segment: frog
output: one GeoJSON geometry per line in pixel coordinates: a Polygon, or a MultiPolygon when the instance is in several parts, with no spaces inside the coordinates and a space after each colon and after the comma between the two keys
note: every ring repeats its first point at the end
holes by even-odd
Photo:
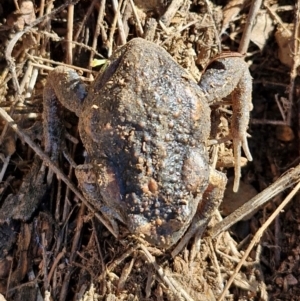
{"type": "Polygon", "coordinates": [[[247,130],[251,105],[251,78],[247,65],[242,58],[236,56],[220,58],[213,62],[214,67],[208,68],[198,84],[160,45],[137,37],[115,51],[104,71],[100,72],[88,89],[73,69],[61,66],[50,72],[43,92],[44,106],[43,118],[44,122],[45,150],[56,163],[63,147],[64,135],[61,105],[75,113],[79,119],[79,134],[87,153],[86,162],[74,168],[80,189],[87,200],[97,211],[101,211],[114,227],[121,223],[126,226],[129,232],[144,239],[156,247],[168,249],[177,243],[185,234],[196,216],[207,225],[213,213],[222,200],[227,180],[226,175],[210,166],[208,148],[211,126],[211,105],[228,95],[233,95],[232,137],[234,149],[238,161],[242,147],[250,159],[247,141],[247,130]]]}

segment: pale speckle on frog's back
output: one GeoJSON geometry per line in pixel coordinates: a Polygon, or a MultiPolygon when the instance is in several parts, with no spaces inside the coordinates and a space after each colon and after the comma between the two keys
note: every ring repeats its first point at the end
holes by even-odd
{"type": "Polygon", "coordinates": [[[140,230],[156,243],[161,239],[157,235],[167,240],[165,244],[171,244],[167,239],[176,240],[184,233],[196,211],[197,206],[208,183],[208,156],[204,144],[210,134],[210,110],[200,89],[197,84],[188,79],[185,71],[175,63],[168,53],[152,43],[139,39],[135,39],[115,53],[112,59],[113,63],[107,68],[101,78],[97,78],[84,103],[80,123],[80,135],[91,158],[97,162],[102,158],[107,158],[118,179],[123,201],[119,210],[124,212],[130,230],[136,233],[140,230]]]}

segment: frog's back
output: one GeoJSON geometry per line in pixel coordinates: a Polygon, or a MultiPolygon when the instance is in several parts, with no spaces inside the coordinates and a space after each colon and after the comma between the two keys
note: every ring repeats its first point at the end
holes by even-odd
{"type": "MultiPolygon", "coordinates": [[[[152,43],[139,39],[135,39],[117,51],[113,58],[113,62],[104,73],[101,79],[97,79],[84,105],[82,123],[81,127],[86,134],[81,134],[89,154],[94,158],[107,158],[119,177],[120,189],[124,203],[132,219],[132,230],[144,223],[160,220],[181,219],[187,224],[194,214],[204,189],[206,188],[208,175],[207,158],[204,142],[208,139],[210,130],[210,111],[201,91],[184,70],[176,64],[166,51],[152,43]],[[195,185],[186,179],[193,170],[192,164],[204,173],[196,181],[195,185]]],[[[170,227],[170,222],[164,231],[173,231],[172,227],[177,227],[175,221],[170,227]]]]}

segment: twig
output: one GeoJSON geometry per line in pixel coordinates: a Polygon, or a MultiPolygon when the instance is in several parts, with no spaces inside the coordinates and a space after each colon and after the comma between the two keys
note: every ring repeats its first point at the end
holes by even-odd
{"type": "MultiPolygon", "coordinates": [[[[281,254],[280,241],[282,236],[280,223],[279,222],[279,216],[277,216],[274,223],[274,244],[279,247],[277,247],[274,251],[274,257],[275,265],[277,268],[280,262],[281,254]]],[[[273,179],[278,179],[280,175],[280,173],[275,162],[273,157],[271,153],[271,151],[267,150],[267,158],[269,162],[269,164],[273,179]]],[[[278,204],[282,202],[282,196],[283,195],[279,194],[275,197],[274,196],[273,202],[274,204],[278,204]]]]}
{"type": "MultiPolygon", "coordinates": [[[[34,49],[35,53],[38,51],[40,55],[40,56],[44,56],[46,52],[46,46],[48,42],[48,38],[42,40],[44,41],[41,43],[41,39],[42,35],[40,31],[38,31],[36,36],[37,44],[37,45],[41,45],[40,46],[39,52],[38,49],[34,49]]],[[[41,0],[40,2],[39,13],[38,17],[42,17],[44,15],[45,5],[45,0],[41,0]]],[[[44,24],[46,28],[47,26],[50,32],[49,23],[51,22],[47,22],[47,24],[40,23],[39,25],[39,29],[41,29],[44,24]]],[[[48,5],[48,9],[50,9],[51,11],[52,5],[48,5]]]]}
{"type": "Polygon", "coordinates": [[[8,155],[8,156],[4,158],[5,159],[1,161],[3,162],[2,168],[0,174],[0,182],[2,182],[4,177],[5,173],[10,161],[11,155],[8,155]]]}
{"type": "Polygon", "coordinates": [[[161,16],[160,20],[166,27],[169,26],[170,23],[172,19],[178,10],[183,4],[184,0],[172,0],[165,13],[161,16]]]}
{"type": "Polygon", "coordinates": [[[45,236],[45,232],[42,232],[41,235],[41,247],[42,251],[43,269],[43,287],[45,291],[48,290],[49,290],[48,271],[48,258],[45,246],[46,246],[45,236]]]}
{"type": "MultiPolygon", "coordinates": [[[[28,84],[28,82],[33,72],[33,67],[34,67],[31,63],[31,61],[28,61],[27,67],[24,75],[21,81],[20,88],[20,93],[24,93],[23,92],[25,88],[28,84]]],[[[15,106],[13,109],[13,112],[10,111],[10,114],[13,114],[15,110],[15,106]]],[[[14,102],[13,101],[12,106],[14,106],[14,102]]],[[[28,89],[27,90],[28,92],[28,89]]],[[[33,92],[33,89],[32,90],[33,92]]]]}
{"type": "MultiPolygon", "coordinates": [[[[82,205],[78,213],[76,227],[76,231],[74,236],[72,240],[72,244],[70,256],[69,257],[70,265],[67,275],[71,276],[72,272],[72,268],[71,267],[75,261],[77,253],[78,247],[79,249],[79,243],[84,222],[84,218],[83,217],[85,210],[86,209],[84,205],[82,205]]],[[[62,284],[62,288],[60,294],[60,299],[58,300],[62,301],[66,300],[69,289],[69,283],[71,279],[71,277],[65,277],[62,284]]]]}
{"type": "Polygon", "coordinates": [[[208,243],[210,251],[210,257],[213,267],[217,274],[216,281],[214,284],[215,288],[215,291],[221,291],[224,285],[223,284],[223,279],[221,269],[217,258],[216,253],[213,246],[212,241],[213,240],[209,240],[208,243]]]}
{"type": "Polygon", "coordinates": [[[293,42],[293,47],[291,50],[293,63],[292,68],[290,74],[289,96],[289,103],[290,105],[288,110],[286,119],[287,125],[291,126],[292,110],[292,106],[294,102],[294,98],[295,80],[297,76],[297,69],[299,65],[299,16],[300,0],[297,0],[295,4],[294,15],[295,13],[294,19],[293,42]]]}
{"type": "Polygon", "coordinates": [[[17,0],[14,0],[14,5],[15,3],[16,10],[20,10],[20,8],[17,0]]]}
{"type": "Polygon", "coordinates": [[[96,26],[92,43],[92,50],[94,51],[91,51],[89,61],[89,68],[92,68],[92,61],[94,57],[94,55],[96,51],[98,42],[98,38],[100,34],[101,29],[101,25],[103,21],[104,15],[105,0],[104,0],[100,7],[98,14],[96,26]]]}
{"type": "Polygon", "coordinates": [[[228,216],[222,221],[215,226],[209,231],[213,239],[222,232],[226,230],[247,215],[254,211],[259,207],[263,205],[272,198],[279,193],[292,186],[297,183],[300,179],[300,164],[294,168],[288,171],[267,188],[246,203],[237,210],[228,216]]]}
{"type": "MultiPolygon", "coordinates": [[[[97,233],[97,230],[94,219],[92,221],[92,226],[93,230],[92,234],[94,238],[98,252],[98,256],[97,257],[101,264],[98,267],[99,271],[102,273],[105,271],[106,265],[104,262],[103,254],[101,249],[99,239],[96,233],[97,233]]],[[[99,291],[103,294],[101,295],[105,295],[106,291],[106,286],[107,282],[105,278],[103,278],[101,282],[100,280],[100,286],[99,291]]]]}
{"type": "Polygon", "coordinates": [[[177,298],[183,297],[188,301],[193,301],[193,299],[176,283],[174,286],[174,279],[171,280],[171,277],[168,277],[165,273],[161,266],[158,265],[154,257],[153,257],[145,246],[139,243],[139,247],[143,252],[146,257],[148,262],[151,263],[154,268],[157,272],[160,277],[171,291],[177,296],[177,298]]]}
{"type": "Polygon", "coordinates": [[[134,246],[134,247],[127,249],[126,252],[121,255],[121,257],[117,258],[115,258],[111,264],[105,267],[105,269],[100,275],[97,280],[97,281],[101,282],[104,281],[105,277],[108,273],[112,271],[120,264],[132,254],[138,247],[139,246],[134,246]]]}
{"type": "Polygon", "coordinates": [[[127,280],[132,270],[134,264],[136,260],[136,256],[133,256],[133,257],[129,263],[125,263],[125,265],[122,270],[121,276],[120,276],[117,287],[117,291],[119,292],[123,291],[127,280]]]}
{"type": "MultiPolygon", "coordinates": [[[[29,80],[29,82],[27,84],[27,90],[25,96],[25,98],[29,99],[31,97],[34,90],[34,89],[38,75],[38,68],[34,68],[33,66],[32,71],[29,75],[30,75],[29,80]]],[[[26,79],[25,80],[26,82],[26,79]]]]}
{"type": "Polygon", "coordinates": [[[140,19],[137,12],[136,8],[133,2],[133,0],[130,0],[130,4],[132,8],[133,14],[135,18],[137,26],[137,31],[140,37],[143,37],[144,33],[140,20],[140,19]]]}
{"type": "Polygon", "coordinates": [[[35,282],[35,288],[37,292],[37,295],[35,300],[38,301],[49,301],[49,299],[46,299],[46,295],[47,291],[45,291],[45,298],[43,298],[40,288],[37,282],[38,281],[34,281],[38,278],[37,277],[32,269],[30,269],[27,274],[28,280],[31,282],[35,282]]]}
{"type": "MultiPolygon", "coordinates": [[[[123,1],[124,0],[120,0],[120,2],[115,13],[114,19],[111,25],[110,32],[108,40],[108,57],[110,57],[112,53],[113,45],[113,39],[116,28],[116,26],[119,16],[121,5],[121,4],[123,1]]],[[[118,0],[113,0],[114,2],[118,0]]]]}
{"type": "Polygon", "coordinates": [[[59,300],[60,301],[65,301],[67,296],[67,293],[70,288],[68,287],[71,279],[72,274],[74,269],[72,270],[70,269],[65,273],[64,278],[63,284],[60,289],[59,300]]]}
{"type": "Polygon", "coordinates": [[[257,119],[253,118],[254,119],[250,119],[250,124],[262,124],[266,125],[264,124],[277,125],[285,125],[287,124],[286,121],[273,120],[263,119],[265,118],[261,119],[257,119]]]}
{"type": "MultiPolygon", "coordinates": [[[[174,38],[177,35],[181,32],[196,24],[200,22],[200,20],[195,20],[190,22],[181,28],[176,28],[176,31],[171,34],[171,32],[168,36],[162,43],[160,43],[161,46],[164,45],[174,38]]],[[[199,26],[199,28],[204,27],[202,28],[206,28],[209,26],[205,25],[202,26],[202,25],[206,19],[207,15],[206,13],[201,21],[201,23],[199,26]]]]}
{"type": "Polygon", "coordinates": [[[218,301],[222,301],[224,298],[235,277],[239,271],[243,264],[246,259],[250,253],[255,244],[259,242],[260,239],[264,232],[267,228],[280,213],[281,210],[286,206],[299,190],[300,188],[300,181],[296,186],[280,205],[278,207],[268,219],[256,233],[249,245],[242,258],[236,268],[234,272],[228,281],[221,295],[218,299],[218,301]]]}
{"type": "Polygon", "coordinates": [[[66,53],[66,61],[68,64],[72,64],[73,60],[73,47],[72,43],[73,39],[73,32],[74,14],[74,5],[69,5],[68,8],[67,30],[67,39],[66,44],[67,42],[66,53]]]}
{"type": "MultiPolygon", "coordinates": [[[[73,41],[68,41],[70,42],[74,45],[78,46],[85,49],[89,51],[94,51],[94,53],[98,56],[102,58],[104,58],[104,56],[102,55],[97,51],[91,47],[85,44],[79,42],[73,41]]],[[[44,30],[42,31],[38,31],[45,36],[49,37],[50,38],[54,41],[60,42],[59,41],[63,42],[67,41],[65,40],[67,39],[58,37],[55,33],[48,32],[44,30]]],[[[32,29],[32,31],[35,31],[37,29],[32,29]]],[[[43,59],[45,58],[39,57],[39,59],[43,59]]]]}
{"type": "Polygon", "coordinates": [[[209,220],[207,217],[205,218],[194,218],[194,219],[191,225],[188,230],[180,240],[179,242],[173,250],[172,249],[171,256],[174,258],[178,255],[187,244],[197,231],[197,236],[198,240],[202,235],[208,224],[209,220]]]}
{"type": "Polygon", "coordinates": [[[249,13],[245,27],[243,33],[238,51],[239,52],[242,54],[245,54],[248,48],[250,41],[250,37],[253,25],[258,11],[261,6],[262,0],[253,0],[249,13]]]}
{"type": "MultiPolygon", "coordinates": [[[[79,25],[77,32],[74,35],[73,41],[78,41],[79,36],[83,28],[83,27],[86,23],[88,19],[89,19],[92,12],[94,8],[94,7],[98,1],[99,0],[93,0],[85,14],[82,20],[79,25]]],[[[100,1],[103,2],[105,3],[105,1],[100,1]]],[[[101,11],[101,8],[100,9],[101,11]]]]}
{"type": "Polygon", "coordinates": [[[122,20],[120,14],[121,8],[124,1],[125,0],[119,0],[119,2],[118,4],[118,0],[112,0],[113,8],[115,15],[117,19],[119,35],[120,35],[121,45],[127,44],[126,43],[126,37],[122,20]]]}
{"type": "MultiPolygon", "coordinates": [[[[105,27],[101,22],[101,35],[103,43],[106,44],[108,40],[108,39],[107,33],[105,27]]],[[[106,0],[105,0],[101,1],[100,11],[101,10],[102,10],[104,15],[105,15],[106,0]]]]}
{"type": "Polygon", "coordinates": [[[57,267],[57,266],[61,259],[65,256],[66,252],[66,251],[65,247],[56,257],[53,263],[52,264],[51,268],[48,274],[48,282],[49,284],[51,280],[56,267],[57,267]]]}
{"type": "Polygon", "coordinates": [[[18,95],[20,94],[20,89],[19,84],[17,80],[17,77],[15,68],[15,64],[11,54],[15,45],[20,38],[26,33],[30,31],[33,27],[61,11],[66,7],[71,4],[75,4],[80,1],[78,0],[68,0],[67,2],[62,5],[58,8],[54,10],[49,14],[43,16],[37,19],[28,26],[21,31],[15,34],[15,35],[10,41],[6,49],[5,53],[5,57],[8,63],[9,68],[11,73],[12,73],[12,76],[14,87],[18,95]]]}
{"type": "Polygon", "coordinates": [[[214,15],[211,9],[211,2],[207,0],[205,0],[206,6],[207,11],[211,18],[213,22],[212,21],[212,25],[214,30],[214,37],[216,41],[217,46],[218,44],[218,50],[220,54],[221,52],[221,43],[218,30],[217,31],[216,23],[214,17],[214,15]]]}
{"type": "MultiPolygon", "coordinates": [[[[57,66],[64,66],[72,69],[77,70],[82,72],[91,73],[92,71],[88,69],[67,64],[44,58],[40,58],[36,56],[27,54],[29,55],[27,56],[33,61],[40,61],[52,64],[54,64],[57,66]]],[[[47,66],[43,64],[34,63],[30,63],[34,66],[38,67],[42,69],[48,70],[50,71],[54,69],[53,67],[47,66]]]]}
{"type": "Polygon", "coordinates": [[[275,94],[275,98],[274,96],[277,105],[281,114],[282,119],[285,121],[286,121],[286,118],[284,110],[278,98],[278,94],[275,94]]]}
{"type": "MultiPolygon", "coordinates": [[[[61,5],[58,9],[52,11],[50,14],[44,15],[33,22],[23,30],[15,34],[15,35],[10,41],[5,51],[5,57],[7,61],[8,67],[11,74],[14,88],[16,92],[15,100],[14,104],[15,103],[19,100],[22,93],[22,91],[18,81],[17,76],[14,58],[11,55],[15,45],[20,38],[26,33],[30,31],[33,27],[47,19],[49,17],[64,9],[64,8],[70,4],[75,4],[80,0],[68,0],[65,4],[61,5]]],[[[6,133],[7,129],[7,125],[5,125],[0,138],[2,140],[6,133]]],[[[11,114],[13,111],[13,109],[11,109],[11,114]]]]}

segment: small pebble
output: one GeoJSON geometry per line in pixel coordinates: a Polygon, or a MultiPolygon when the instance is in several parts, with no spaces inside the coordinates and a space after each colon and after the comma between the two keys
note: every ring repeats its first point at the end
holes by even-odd
{"type": "Polygon", "coordinates": [[[276,138],[281,141],[285,142],[289,142],[293,140],[294,140],[295,136],[292,129],[289,126],[285,125],[278,125],[276,128],[276,138]]]}

